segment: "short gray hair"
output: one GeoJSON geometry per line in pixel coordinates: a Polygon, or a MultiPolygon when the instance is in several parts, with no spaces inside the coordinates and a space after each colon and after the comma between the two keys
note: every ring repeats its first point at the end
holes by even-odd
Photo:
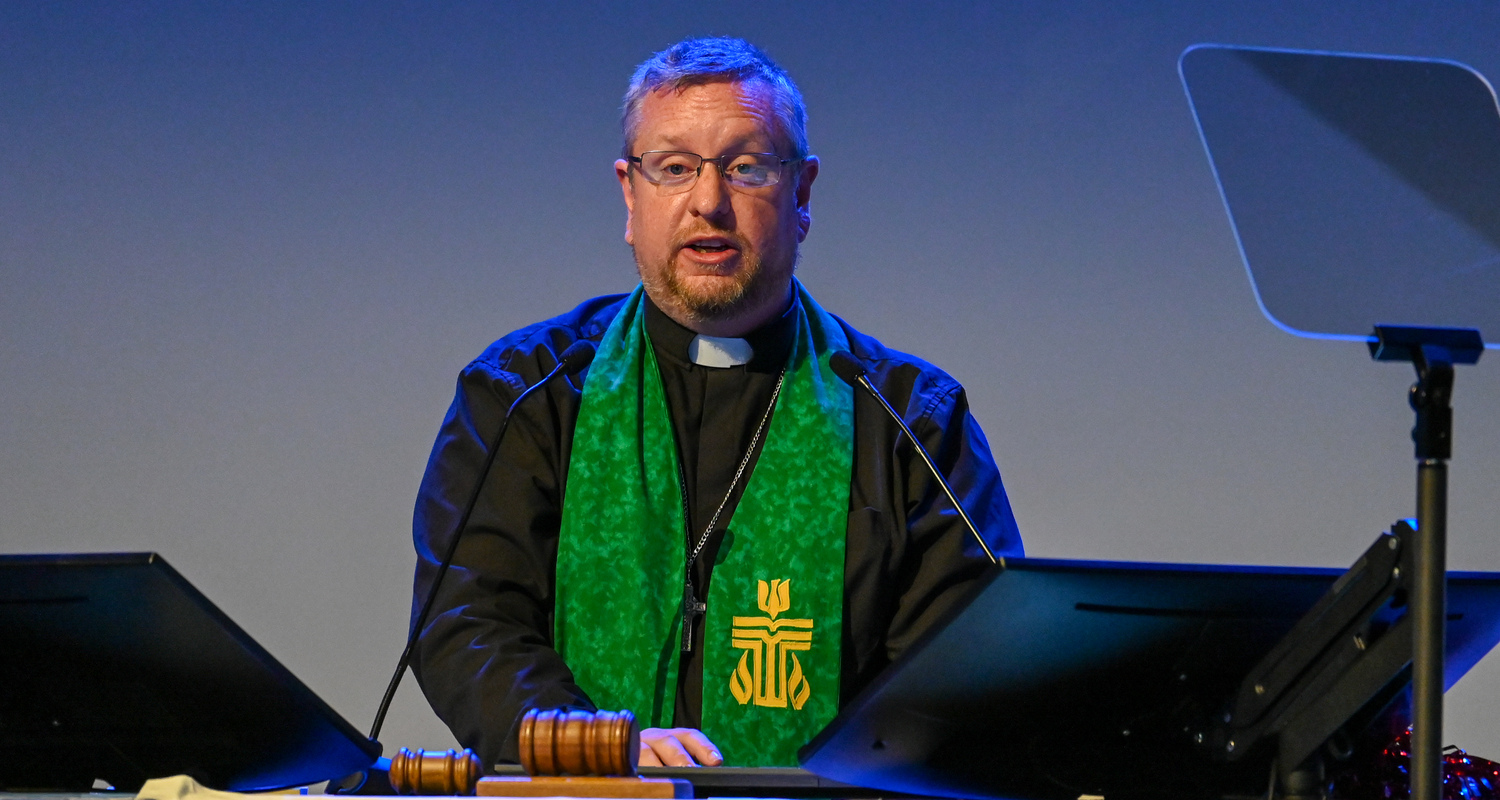
{"type": "Polygon", "coordinates": [[[679,91],[688,87],[722,81],[761,81],[771,90],[776,117],[793,150],[791,157],[801,160],[809,155],[806,131],[806,110],[802,95],[787,73],[758,48],[743,39],[727,37],[685,39],[655,54],[636,69],[624,98],[622,112],[623,148],[626,158],[635,154],[629,151],[639,125],[640,105],[650,92],[661,90],[679,91]]]}

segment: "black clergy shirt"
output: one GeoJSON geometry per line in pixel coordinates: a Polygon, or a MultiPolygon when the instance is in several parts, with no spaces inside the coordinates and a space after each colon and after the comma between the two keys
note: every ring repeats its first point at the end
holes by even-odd
{"type": "MultiPolygon", "coordinates": [[[[529,708],[594,707],[552,645],[558,536],[569,456],[586,373],[553,382],[517,408],[413,655],[412,670],[434,710],[464,746],[474,748],[485,764],[518,760],[515,733],[521,715],[529,708]]],[[[961,599],[990,565],[898,428],[863,390],[855,389],[854,452],[845,552],[840,703],[847,701],[961,599]]],[[[619,295],[591,299],[567,314],[519,330],[492,345],[461,372],[455,399],[439,432],[417,499],[413,525],[417,556],[412,618],[425,597],[505,411],[519,394],[556,366],[558,354],[580,338],[598,342],[624,302],[619,295]]],[[[744,367],[714,368],[693,365],[686,354],[693,335],[648,303],[646,325],[657,359],[681,462],[693,538],[701,534],[722,498],[768,403],[793,335],[796,308],[748,336],[756,356],[744,367]]],[[[932,454],[996,555],[1021,555],[1021,541],[997,468],[958,383],[926,362],[887,347],[841,322],[852,352],[932,454]]],[[[700,625],[693,650],[681,663],[674,724],[699,727],[703,681],[700,625]]],[[[733,507],[747,474],[720,518],[721,541],[711,541],[700,557],[694,583],[704,600],[718,548],[733,546],[733,507]]]]}
{"type": "MultiPolygon", "coordinates": [[[[742,366],[719,368],[696,365],[689,357],[689,346],[697,334],[672,320],[647,299],[646,327],[658,364],[674,432],[690,518],[686,537],[688,554],[702,536],[731,487],[735,487],[695,564],[693,582],[697,599],[706,602],[713,568],[734,511],[748,481],[765,439],[763,434],[743,475],[737,483],[733,480],[771,399],[789,353],[796,327],[795,307],[746,337],[754,352],[750,362],[742,366]]],[[[694,629],[692,650],[681,655],[673,725],[681,727],[701,727],[703,668],[701,619],[694,629]]]]}

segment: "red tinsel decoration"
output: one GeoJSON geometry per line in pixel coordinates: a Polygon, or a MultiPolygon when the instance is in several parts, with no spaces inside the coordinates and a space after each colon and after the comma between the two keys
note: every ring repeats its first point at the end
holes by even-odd
{"type": "MultiPolygon", "coordinates": [[[[1330,796],[1339,800],[1410,800],[1409,745],[1411,728],[1407,727],[1369,761],[1334,778],[1329,787],[1330,796]]],[[[1500,800],[1500,764],[1470,755],[1451,744],[1444,751],[1442,800],[1500,800]]]]}

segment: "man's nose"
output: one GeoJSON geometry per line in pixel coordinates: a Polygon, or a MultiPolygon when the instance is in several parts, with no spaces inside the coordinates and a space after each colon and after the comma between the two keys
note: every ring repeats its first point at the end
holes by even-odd
{"type": "Polygon", "coordinates": [[[701,167],[701,171],[692,189],[691,201],[692,209],[698,216],[706,218],[715,218],[723,216],[730,207],[729,194],[730,190],[717,162],[704,161],[701,167]]]}

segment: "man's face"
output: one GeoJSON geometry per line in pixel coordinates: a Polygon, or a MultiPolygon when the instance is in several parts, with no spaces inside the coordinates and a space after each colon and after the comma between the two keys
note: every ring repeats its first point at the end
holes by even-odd
{"type": "MultiPolygon", "coordinates": [[[[755,189],[731,188],[714,165],[706,163],[692,188],[675,194],[664,193],[621,160],[615,163],[628,211],[626,242],[632,246],[645,289],[655,303],[676,320],[709,335],[742,335],[784,310],[799,245],[811,225],[808,207],[811,184],[817,173],[816,158],[784,166],[779,184],[755,189]]],[[[792,149],[776,123],[770,90],[759,82],[713,82],[676,91],[653,91],[643,99],[631,154],[661,150],[690,152],[708,158],[735,153],[775,153],[786,159],[792,149]]]]}

